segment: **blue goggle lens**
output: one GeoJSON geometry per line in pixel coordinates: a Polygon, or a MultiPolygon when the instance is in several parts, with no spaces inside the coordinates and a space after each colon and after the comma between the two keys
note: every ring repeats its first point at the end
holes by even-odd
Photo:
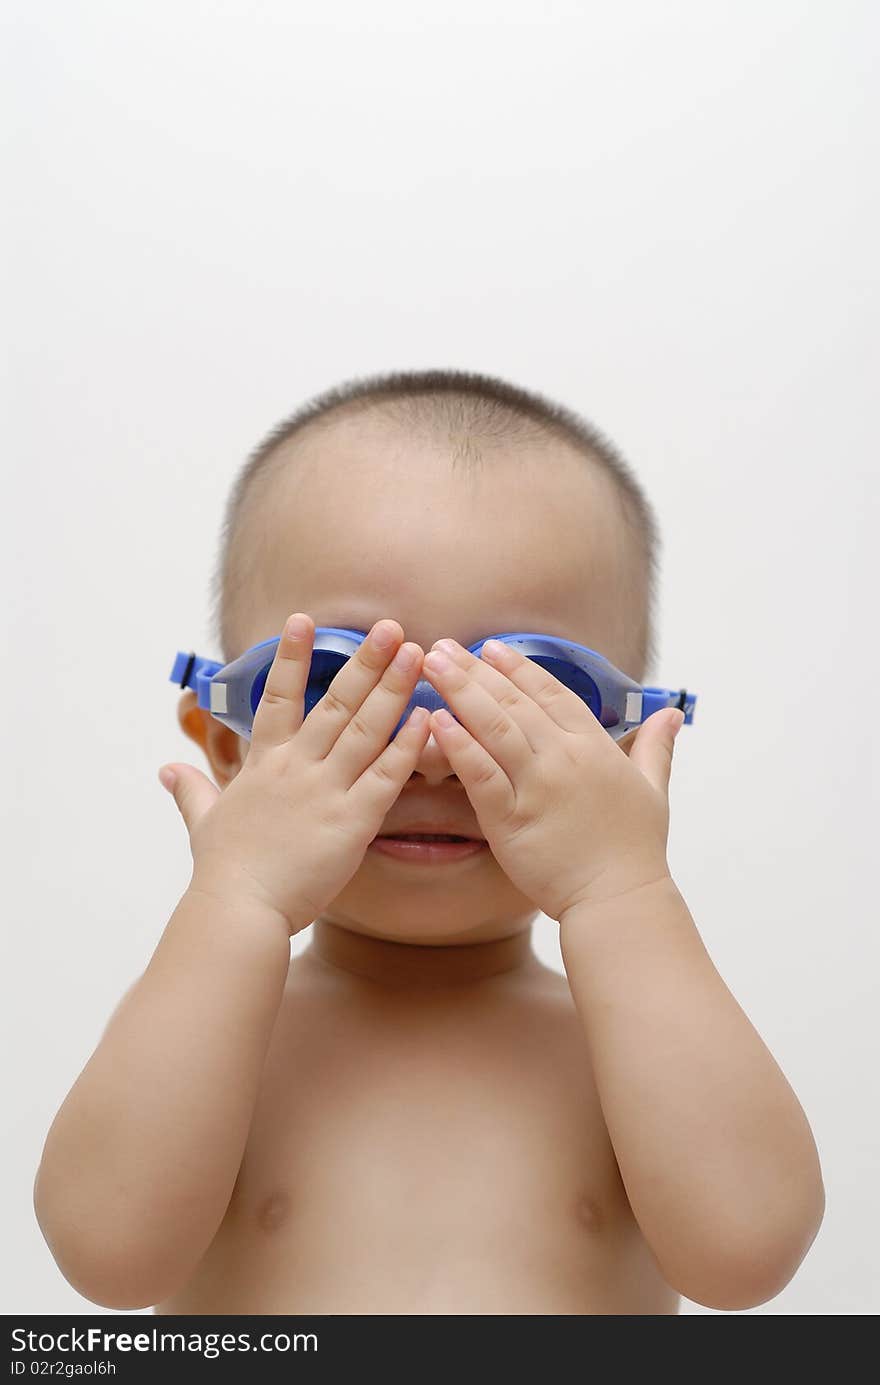
{"type": "MultiPolygon", "coordinates": [[[[530,655],[532,661],[544,668],[560,682],[578,695],[601,722],[602,703],[598,688],[588,674],[567,660],[546,656],[530,655]]],[[[331,650],[314,650],[312,658],[304,702],[304,712],[306,716],[327,691],[339,671],[348,660],[347,656],[331,650]]],[[[271,666],[271,660],[254,677],[250,692],[251,714],[255,714],[260,703],[271,666]]],[[[427,680],[421,680],[417,686],[418,698],[413,700],[429,702],[439,707],[445,704],[427,680]]],[[[615,725],[618,719],[615,713],[609,709],[609,725],[615,725]]]]}

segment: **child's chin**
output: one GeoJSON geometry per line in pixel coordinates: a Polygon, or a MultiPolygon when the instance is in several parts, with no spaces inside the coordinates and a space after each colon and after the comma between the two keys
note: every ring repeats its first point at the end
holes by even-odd
{"type": "Polygon", "coordinates": [[[420,913],[416,919],[396,917],[393,908],[388,911],[378,911],[370,917],[361,916],[347,925],[363,935],[387,942],[418,946],[465,946],[491,942],[509,936],[512,930],[511,920],[492,914],[490,922],[484,917],[474,917],[472,923],[461,909],[420,913]]]}
{"type": "Polygon", "coordinates": [[[462,920],[447,917],[443,919],[422,918],[416,924],[401,921],[399,924],[386,918],[374,927],[370,924],[362,925],[359,930],[371,936],[398,943],[427,946],[448,945],[464,945],[488,941],[492,936],[503,937],[505,933],[504,927],[499,927],[496,934],[487,933],[476,926],[472,931],[462,927],[462,920]]]}

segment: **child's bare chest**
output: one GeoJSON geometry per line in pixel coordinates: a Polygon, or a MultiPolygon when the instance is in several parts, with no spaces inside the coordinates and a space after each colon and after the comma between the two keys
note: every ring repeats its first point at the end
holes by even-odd
{"type": "Polygon", "coordinates": [[[664,1283],[627,1202],[593,1080],[585,1037],[570,998],[552,987],[535,1000],[501,990],[459,1004],[439,994],[420,1003],[383,1004],[374,994],[342,1005],[337,996],[289,987],[274,1033],[242,1163],[223,1224],[188,1284],[155,1309],[163,1313],[442,1314],[676,1313],[679,1297],[664,1283]]]}

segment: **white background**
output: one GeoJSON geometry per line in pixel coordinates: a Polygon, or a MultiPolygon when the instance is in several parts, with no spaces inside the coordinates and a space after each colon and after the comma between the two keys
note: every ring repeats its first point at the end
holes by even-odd
{"type": "MultiPolygon", "coordinates": [[[[223,504],[247,450],[309,395],[346,379],[380,370],[453,367],[494,373],[570,405],[607,432],[637,469],[657,510],[664,538],[659,661],[646,680],[688,684],[700,695],[695,723],[678,737],[671,790],[670,864],[717,967],[790,1080],[810,1119],[822,1160],[828,1207],[819,1237],[793,1282],[761,1314],[868,1314],[879,1310],[876,881],[877,698],[876,615],[878,12],[870,3],[564,3],[467,0],[350,3],[8,0],[4,7],[7,373],[4,510],[4,1051],[8,1057],[2,1148],[4,1312],[99,1312],[63,1280],[37,1228],[30,1193],[46,1130],[126,986],[142,971],[190,876],[184,823],[156,777],[160,763],[199,755],[177,726],[170,666],[180,647],[216,656],[206,605],[223,504]]],[[[540,920],[538,954],[562,970],[554,924],[540,920]]]]}

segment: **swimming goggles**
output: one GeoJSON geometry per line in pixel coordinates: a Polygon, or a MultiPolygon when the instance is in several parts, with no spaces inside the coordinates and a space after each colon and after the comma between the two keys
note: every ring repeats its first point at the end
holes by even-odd
{"type": "MultiPolygon", "coordinates": [[[[687,691],[640,685],[610,663],[603,655],[582,645],[553,636],[524,633],[506,633],[485,637],[468,648],[478,658],[483,644],[490,638],[507,643],[551,673],[558,681],[578,694],[615,741],[620,739],[658,709],[675,706],[685,712],[684,724],[691,724],[697,695],[687,691]]],[[[189,652],[178,651],[168,680],[196,692],[199,706],[247,740],[251,739],[253,721],[281,635],[257,643],[227,665],[189,652]]],[[[369,632],[335,627],[316,627],[304,703],[304,716],[318,703],[341,667],[357,650],[369,632]]],[[[448,706],[429,681],[421,678],[388,741],[392,740],[411,711],[419,705],[431,711],[448,706]]]]}

